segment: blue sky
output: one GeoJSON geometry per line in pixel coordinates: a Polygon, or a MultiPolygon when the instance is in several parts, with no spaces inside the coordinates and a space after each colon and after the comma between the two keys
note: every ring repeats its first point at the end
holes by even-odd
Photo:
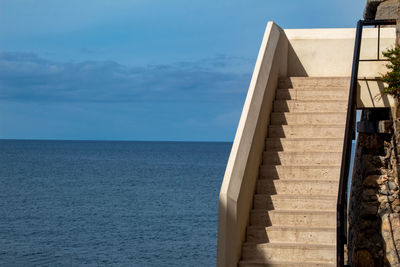
{"type": "Polygon", "coordinates": [[[267,21],[273,20],[283,28],[308,28],[353,27],[362,16],[365,0],[349,0],[327,1],[296,0],[208,1],[98,0],[71,0],[67,1],[51,0],[0,0],[0,138],[21,139],[75,139],[122,140],[221,141],[232,141],[246,94],[261,40],[267,21]]]}

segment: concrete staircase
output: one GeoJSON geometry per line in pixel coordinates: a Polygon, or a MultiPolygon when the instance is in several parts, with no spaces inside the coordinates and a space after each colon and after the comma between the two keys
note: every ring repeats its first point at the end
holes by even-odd
{"type": "Polygon", "coordinates": [[[279,266],[305,266],[309,267],[336,266],[336,203],[347,105],[349,82],[349,78],[321,78],[294,77],[280,80],[272,113],[264,155],[256,190],[245,242],[242,248],[242,259],[238,265],[242,267],[279,266]]]}

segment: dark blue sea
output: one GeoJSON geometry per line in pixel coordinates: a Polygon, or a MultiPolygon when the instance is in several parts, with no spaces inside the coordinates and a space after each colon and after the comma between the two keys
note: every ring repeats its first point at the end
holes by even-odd
{"type": "Polygon", "coordinates": [[[0,140],[0,266],[193,266],[215,266],[216,258],[218,194],[232,143],[182,142],[114,142],[80,141],[22,141],[0,140]]]}

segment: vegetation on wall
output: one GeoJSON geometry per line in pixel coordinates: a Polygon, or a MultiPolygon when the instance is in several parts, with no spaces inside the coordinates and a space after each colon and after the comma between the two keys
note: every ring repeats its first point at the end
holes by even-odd
{"type": "Polygon", "coordinates": [[[386,88],[385,86],[384,93],[389,94],[399,99],[400,95],[400,45],[386,51],[382,54],[388,59],[390,63],[386,65],[389,70],[387,73],[382,76],[383,81],[388,84],[386,88]]]}

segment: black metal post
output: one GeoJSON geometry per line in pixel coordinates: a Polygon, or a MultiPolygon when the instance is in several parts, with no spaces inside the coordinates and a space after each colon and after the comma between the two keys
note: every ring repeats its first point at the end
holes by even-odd
{"type": "Polygon", "coordinates": [[[377,48],[377,60],[379,60],[380,54],[380,33],[381,25],[378,25],[378,33],[377,48]]]}
{"type": "Polygon", "coordinates": [[[351,154],[352,138],[354,134],[355,115],[356,109],[356,97],[358,81],[358,72],[360,51],[363,25],[363,21],[361,19],[357,24],[352,70],[348,103],[347,110],[345,134],[343,146],[341,167],[338,198],[337,205],[337,266],[342,267],[344,266],[344,246],[347,242],[346,234],[347,228],[346,216],[347,206],[347,187],[351,154]]]}

